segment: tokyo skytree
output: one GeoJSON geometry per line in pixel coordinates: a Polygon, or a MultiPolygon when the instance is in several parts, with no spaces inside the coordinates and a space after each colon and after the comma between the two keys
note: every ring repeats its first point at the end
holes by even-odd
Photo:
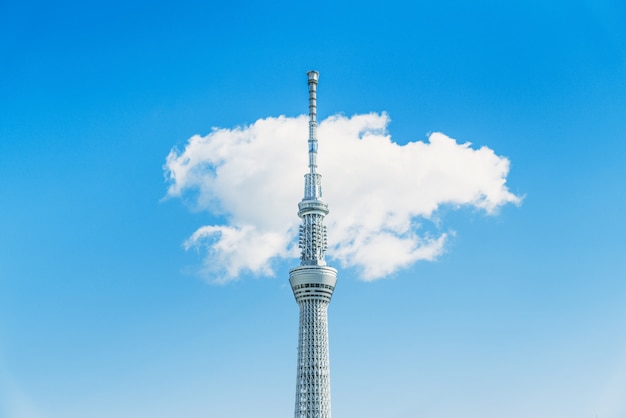
{"type": "Polygon", "coordinates": [[[329,353],[327,309],[333,293],[337,279],[337,270],[326,265],[325,254],[327,247],[327,234],[323,219],[329,212],[327,204],[322,200],[321,175],[317,173],[317,143],[316,96],[319,74],[316,70],[307,72],[309,92],[309,171],[305,176],[304,198],[298,204],[298,215],[302,220],[299,231],[300,265],[290,270],[289,281],[300,310],[299,323],[297,372],[295,408],[294,418],[331,418],[329,353]]]}

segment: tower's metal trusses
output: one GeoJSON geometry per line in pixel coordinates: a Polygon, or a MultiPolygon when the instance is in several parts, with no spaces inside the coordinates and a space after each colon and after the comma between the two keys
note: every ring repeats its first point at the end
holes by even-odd
{"type": "Polygon", "coordinates": [[[318,143],[317,138],[316,97],[319,74],[317,71],[308,71],[309,98],[309,173],[305,174],[305,182],[304,197],[298,205],[298,215],[302,220],[299,231],[299,247],[301,251],[301,265],[290,270],[290,283],[300,309],[297,380],[296,389],[295,418],[331,418],[329,353],[327,309],[335,287],[337,271],[333,268],[326,266],[325,257],[327,246],[326,227],[323,222],[325,216],[329,213],[327,204],[322,201],[321,175],[316,173],[318,143]]]}

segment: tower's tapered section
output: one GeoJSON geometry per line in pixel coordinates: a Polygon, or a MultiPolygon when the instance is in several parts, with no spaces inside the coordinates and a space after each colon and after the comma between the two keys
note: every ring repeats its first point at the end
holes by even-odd
{"type": "Polygon", "coordinates": [[[317,174],[317,137],[316,98],[319,73],[315,71],[308,71],[309,98],[309,171],[305,176],[305,184],[304,197],[298,205],[298,215],[302,220],[299,232],[299,246],[301,250],[301,262],[299,266],[290,270],[290,283],[300,310],[295,414],[295,418],[331,418],[329,353],[327,309],[335,287],[337,271],[325,264],[326,238],[326,228],[323,222],[325,216],[329,213],[327,205],[322,201],[321,175],[317,174]]]}

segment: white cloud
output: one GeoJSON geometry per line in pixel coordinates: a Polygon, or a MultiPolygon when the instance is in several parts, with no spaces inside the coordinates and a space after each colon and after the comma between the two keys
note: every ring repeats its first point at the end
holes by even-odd
{"type": "MultiPolygon", "coordinates": [[[[323,193],[332,213],[326,218],[329,234],[328,258],[337,261],[344,267],[357,267],[365,280],[380,279],[419,260],[433,260],[443,252],[447,234],[443,231],[434,236],[423,232],[419,222],[431,218],[441,205],[470,206],[492,213],[507,203],[519,204],[521,199],[510,192],[505,185],[510,162],[485,146],[474,150],[469,142],[461,144],[441,133],[432,133],[426,142],[394,143],[386,131],[389,120],[388,115],[371,113],[351,117],[333,116],[321,122],[318,130],[319,144],[318,170],[323,176],[323,193]]],[[[192,136],[182,151],[174,149],[168,154],[164,168],[169,181],[168,196],[183,198],[197,210],[206,210],[225,217],[227,224],[200,227],[185,243],[187,248],[206,249],[205,265],[214,282],[236,279],[243,271],[259,275],[273,275],[271,260],[298,256],[294,246],[299,220],[296,215],[298,202],[303,196],[303,176],[307,169],[307,116],[259,119],[253,125],[231,129],[214,129],[206,136],[192,136]]]]}

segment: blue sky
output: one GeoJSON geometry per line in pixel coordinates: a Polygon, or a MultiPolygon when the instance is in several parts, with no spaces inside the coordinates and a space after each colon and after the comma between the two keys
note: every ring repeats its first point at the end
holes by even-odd
{"type": "MultiPolygon", "coordinates": [[[[358,265],[339,267],[339,283],[329,310],[333,415],[339,416],[457,418],[587,417],[620,418],[626,416],[626,263],[625,258],[626,6],[620,1],[404,2],[369,3],[295,2],[205,4],[201,2],[48,2],[8,0],[0,4],[0,298],[0,416],[9,418],[140,417],[273,417],[293,414],[298,310],[286,280],[297,259],[278,257],[270,261],[274,277],[245,272],[219,286],[202,268],[207,254],[183,247],[191,235],[204,225],[225,225],[236,220],[227,205],[219,215],[194,204],[194,192],[168,198],[166,158],[174,147],[183,153],[192,135],[208,136],[214,126],[228,130],[282,115],[291,120],[307,112],[306,70],[320,70],[319,118],[387,113],[386,134],[399,146],[428,139],[436,131],[476,149],[486,147],[510,162],[505,187],[523,202],[503,204],[491,215],[470,202],[439,205],[430,219],[415,218],[435,234],[449,233],[443,251],[431,260],[417,260],[376,281],[364,281],[358,265]]],[[[298,195],[281,203],[294,212],[286,222],[295,222],[298,195]]],[[[322,171],[326,189],[339,180],[322,171]]],[[[329,146],[320,136],[320,165],[329,146]]],[[[298,140],[306,153],[306,129],[298,140]]]]}

